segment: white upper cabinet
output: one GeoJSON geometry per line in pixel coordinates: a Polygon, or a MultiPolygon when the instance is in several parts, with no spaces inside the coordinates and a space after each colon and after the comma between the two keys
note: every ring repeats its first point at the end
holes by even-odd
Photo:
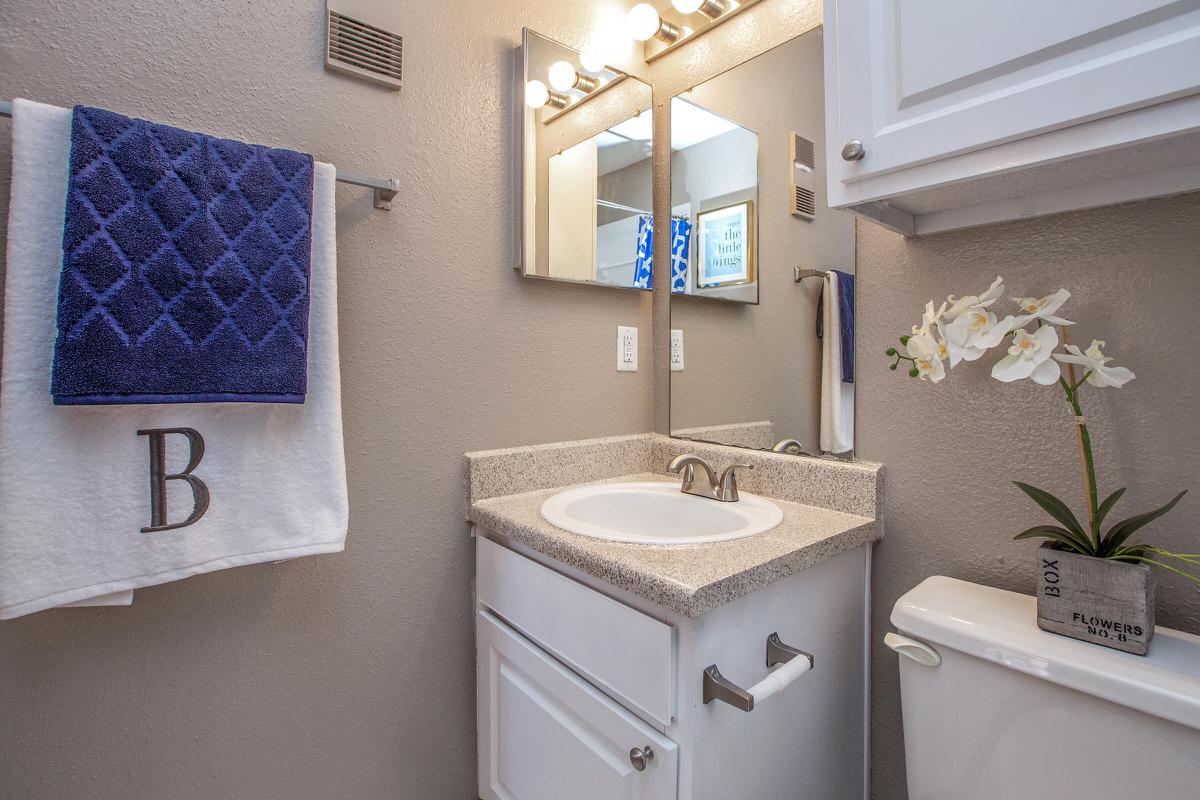
{"type": "Polygon", "coordinates": [[[924,233],[1200,188],[1200,0],[1011,0],[1002,4],[956,0],[827,0],[825,49],[830,206],[849,207],[907,233],[924,233]]]}

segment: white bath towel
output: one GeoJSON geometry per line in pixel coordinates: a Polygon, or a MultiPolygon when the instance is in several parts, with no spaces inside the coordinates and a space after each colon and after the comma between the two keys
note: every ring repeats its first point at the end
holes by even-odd
{"type": "Polygon", "coordinates": [[[822,452],[838,454],[848,453],[854,446],[854,384],[842,382],[842,349],[839,278],[836,272],[830,271],[825,274],[824,323],[824,334],[822,340],[822,373],[821,382],[820,445],[822,452]]]}
{"type": "MultiPolygon", "coordinates": [[[[13,111],[13,163],[5,302],[3,373],[0,383],[0,620],[234,566],[343,550],[348,514],[341,418],[336,303],[334,167],[315,165],[307,397],[303,404],[199,404],[116,406],[54,406],[49,393],[70,144],[71,111],[16,99],[13,111]],[[144,533],[151,524],[150,440],[141,430],[191,428],[203,437],[204,452],[191,474],[208,488],[209,508],[193,525],[144,533]]],[[[195,507],[187,479],[166,480],[166,522],[183,523],[195,507]]],[[[166,475],[183,472],[196,454],[186,435],[164,433],[166,475]]]]}

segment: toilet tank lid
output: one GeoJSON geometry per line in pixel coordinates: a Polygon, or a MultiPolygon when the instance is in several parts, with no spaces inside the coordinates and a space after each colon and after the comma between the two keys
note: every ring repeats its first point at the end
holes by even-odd
{"type": "Polygon", "coordinates": [[[1137,656],[1047,632],[1036,627],[1036,598],[941,576],[932,576],[901,597],[892,609],[891,622],[900,632],[929,643],[960,651],[1043,679],[1200,730],[1200,637],[1158,626],[1147,656],[1137,656]]]}

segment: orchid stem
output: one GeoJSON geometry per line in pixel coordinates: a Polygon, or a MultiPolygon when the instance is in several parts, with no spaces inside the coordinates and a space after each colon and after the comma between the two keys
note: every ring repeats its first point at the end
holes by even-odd
{"type": "Polygon", "coordinates": [[[1164,549],[1153,546],[1144,546],[1143,549],[1151,553],[1161,557],[1173,558],[1194,565],[1200,566],[1200,555],[1175,553],[1164,549]]]}
{"type": "MultiPolygon", "coordinates": [[[[1077,392],[1078,387],[1086,380],[1087,374],[1077,383],[1073,364],[1067,364],[1068,381],[1060,377],[1060,382],[1074,413],[1079,451],[1082,468],[1085,497],[1087,502],[1089,525],[1096,551],[1100,550],[1100,533],[1097,526],[1098,506],[1094,461],[1089,432],[1085,423],[1077,392]]],[[[1069,344],[1069,331],[1063,328],[1063,344],[1069,344]]]]}
{"type": "Polygon", "coordinates": [[[1141,556],[1114,556],[1109,560],[1129,561],[1139,563],[1144,563],[1160,567],[1180,575],[1200,585],[1200,578],[1188,572],[1158,561],[1141,556]]]}

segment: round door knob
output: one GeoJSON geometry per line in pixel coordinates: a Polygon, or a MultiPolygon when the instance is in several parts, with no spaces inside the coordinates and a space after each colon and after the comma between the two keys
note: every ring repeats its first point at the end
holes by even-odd
{"type": "Polygon", "coordinates": [[[861,160],[865,155],[865,147],[862,141],[855,139],[849,139],[843,146],[841,150],[842,158],[847,161],[854,161],[861,160]]]}
{"type": "Polygon", "coordinates": [[[650,745],[648,745],[643,748],[637,747],[631,749],[629,755],[632,766],[638,771],[644,771],[648,762],[652,761],[654,757],[654,753],[650,745]]]}

